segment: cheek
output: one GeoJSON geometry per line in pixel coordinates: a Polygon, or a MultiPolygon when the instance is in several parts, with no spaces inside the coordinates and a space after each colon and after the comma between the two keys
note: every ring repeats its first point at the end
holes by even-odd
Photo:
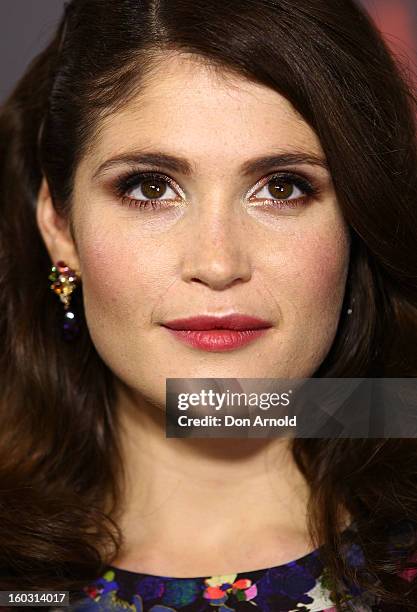
{"type": "Polygon", "coordinates": [[[115,236],[108,232],[101,234],[99,230],[94,235],[86,236],[80,248],[80,258],[83,263],[83,290],[86,315],[90,327],[95,327],[101,320],[108,330],[113,322],[120,329],[122,321],[135,322],[135,326],[148,325],[153,307],[161,290],[162,266],[155,258],[155,243],[152,249],[143,241],[133,240],[124,236],[115,236]]]}
{"type": "Polygon", "coordinates": [[[288,236],[274,259],[271,255],[268,264],[274,260],[274,265],[268,265],[268,281],[274,300],[277,305],[278,318],[277,349],[274,355],[267,354],[270,364],[276,376],[287,377],[310,377],[328,353],[337,331],[344,294],[349,261],[350,244],[348,231],[341,223],[316,226],[316,230],[305,228],[297,235],[288,236]]]}
{"type": "Polygon", "coordinates": [[[298,295],[303,297],[303,302],[315,305],[314,310],[331,307],[338,307],[338,300],[341,290],[343,293],[345,284],[349,257],[349,244],[345,235],[340,232],[335,234],[326,233],[319,236],[311,236],[308,241],[303,240],[303,244],[294,252],[294,260],[296,268],[296,275],[300,280],[295,290],[298,295]]]}
{"type": "Polygon", "coordinates": [[[327,344],[332,341],[336,332],[344,295],[348,270],[350,245],[348,231],[342,227],[337,226],[294,240],[291,246],[291,257],[288,261],[287,275],[284,284],[286,295],[282,301],[284,326],[293,330],[294,334],[301,338],[306,346],[310,345],[311,351],[316,345],[317,351],[325,350],[327,344]]]}
{"type": "Polygon", "coordinates": [[[297,329],[308,335],[312,329],[318,325],[326,326],[330,322],[325,319],[336,319],[339,313],[344,294],[349,261],[350,241],[348,227],[336,216],[311,216],[293,230],[292,226],[287,232],[281,231],[280,236],[270,242],[264,253],[262,264],[262,275],[266,280],[266,284],[277,310],[277,317],[282,329],[297,329]]]}

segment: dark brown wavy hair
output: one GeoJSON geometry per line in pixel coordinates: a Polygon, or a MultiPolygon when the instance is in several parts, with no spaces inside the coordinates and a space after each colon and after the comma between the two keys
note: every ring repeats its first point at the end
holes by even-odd
{"type": "MultiPolygon", "coordinates": [[[[36,223],[36,202],[43,174],[47,178],[57,212],[70,220],[75,167],[94,141],[104,119],[128,102],[139,90],[144,79],[168,50],[195,54],[210,65],[270,87],[286,97],[318,134],[326,156],[340,206],[351,230],[351,256],[344,306],[334,343],[314,377],[417,377],[417,183],[416,102],[409,75],[394,59],[367,14],[351,0],[71,0],[50,44],[36,57],[0,110],[0,538],[0,589],[62,589],[76,591],[96,577],[115,556],[122,538],[115,516],[122,494],[119,483],[123,468],[117,433],[117,416],[112,374],[97,354],[83,317],[79,339],[65,344],[56,329],[62,306],[49,289],[50,260],[36,223]],[[354,302],[352,315],[346,316],[346,307],[354,302]]],[[[417,541],[411,542],[399,567],[386,545],[386,525],[406,519],[417,522],[417,442],[412,439],[300,439],[294,439],[294,458],[311,486],[309,513],[311,535],[323,551],[337,596],[339,580],[346,575],[396,609],[417,610],[417,586],[396,576],[397,570],[415,566],[408,559],[417,552],[417,541]],[[345,506],[357,524],[357,538],[366,555],[366,571],[359,573],[344,564],[338,527],[339,510],[345,506]]],[[[82,287],[75,292],[75,305],[83,315],[82,287]]]]}

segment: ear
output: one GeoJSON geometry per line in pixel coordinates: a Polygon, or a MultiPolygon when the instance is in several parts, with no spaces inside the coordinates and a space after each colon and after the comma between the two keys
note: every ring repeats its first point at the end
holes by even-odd
{"type": "Polygon", "coordinates": [[[65,262],[69,267],[80,272],[80,264],[75,242],[71,234],[69,221],[58,214],[54,207],[47,180],[43,176],[37,199],[36,218],[39,229],[53,264],[61,260],[65,262]]]}

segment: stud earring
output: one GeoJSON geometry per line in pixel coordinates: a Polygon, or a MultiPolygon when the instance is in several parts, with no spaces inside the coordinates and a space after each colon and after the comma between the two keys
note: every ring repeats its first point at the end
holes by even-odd
{"type": "Polygon", "coordinates": [[[352,299],[352,304],[350,306],[347,310],[347,314],[350,315],[352,314],[353,310],[353,303],[355,302],[355,298],[352,299]]]}
{"type": "Polygon", "coordinates": [[[48,278],[53,282],[49,287],[60,299],[64,306],[64,319],[62,327],[62,333],[65,340],[70,341],[79,335],[79,326],[76,314],[72,308],[70,311],[70,305],[72,294],[75,289],[80,278],[77,272],[69,267],[63,261],[59,261],[51,267],[51,272],[48,278]]]}

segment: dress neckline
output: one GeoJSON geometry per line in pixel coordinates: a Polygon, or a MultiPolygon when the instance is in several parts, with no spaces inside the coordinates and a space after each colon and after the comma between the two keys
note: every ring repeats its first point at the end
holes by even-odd
{"type": "MultiPolygon", "coordinates": [[[[236,576],[252,574],[261,574],[268,571],[273,570],[278,572],[282,570],[302,564],[304,564],[309,560],[318,556],[324,545],[320,546],[312,550],[301,556],[281,564],[252,570],[244,570],[237,572],[230,572],[230,574],[222,574],[221,577],[232,576],[236,576]]],[[[121,568],[111,565],[107,565],[104,571],[112,571],[116,574],[132,578],[137,577],[148,577],[157,580],[173,580],[177,581],[198,580],[203,581],[207,579],[208,575],[200,576],[193,576],[181,577],[164,575],[160,575],[143,572],[137,572],[121,568]]],[[[340,533],[342,539],[346,540],[356,529],[355,521],[352,521],[348,526],[343,529],[340,533]]]]}

